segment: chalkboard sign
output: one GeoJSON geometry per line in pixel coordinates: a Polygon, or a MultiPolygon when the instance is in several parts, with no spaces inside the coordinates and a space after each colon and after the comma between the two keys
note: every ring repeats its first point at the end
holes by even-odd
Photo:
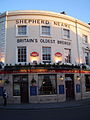
{"type": "Polygon", "coordinates": [[[80,91],[80,84],[76,84],[76,92],[79,93],[80,91]]]}
{"type": "Polygon", "coordinates": [[[30,86],[30,96],[33,96],[37,95],[37,86],[30,86]]]}
{"type": "Polygon", "coordinates": [[[0,96],[3,96],[3,87],[0,87],[0,96]]]}
{"type": "Polygon", "coordinates": [[[59,85],[59,94],[64,94],[64,85],[59,85]]]}

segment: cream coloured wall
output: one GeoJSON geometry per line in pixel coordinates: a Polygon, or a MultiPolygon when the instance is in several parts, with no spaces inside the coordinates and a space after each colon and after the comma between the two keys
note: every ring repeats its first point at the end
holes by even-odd
{"type": "MultiPolygon", "coordinates": [[[[83,33],[87,35],[88,35],[88,40],[90,41],[90,29],[89,25],[88,25],[73,18],[69,16],[51,12],[41,11],[15,11],[11,12],[8,12],[7,19],[7,34],[6,41],[7,39],[6,50],[6,63],[11,64],[9,63],[13,64],[17,63],[17,46],[27,46],[27,63],[32,62],[32,58],[30,57],[30,53],[34,51],[36,51],[39,53],[39,57],[37,57],[37,61],[38,63],[42,62],[42,46],[51,46],[52,63],[56,62],[55,61],[55,53],[57,52],[61,52],[63,56],[62,55],[62,60],[63,64],[65,62],[64,59],[65,55],[64,52],[64,48],[67,48],[71,49],[71,60],[72,64],[77,64],[80,62],[84,63],[85,62],[83,50],[82,36],[83,33]],[[49,21],[49,25],[51,26],[51,36],[41,36],[41,27],[42,25],[46,25],[48,24],[37,23],[39,22],[33,23],[20,23],[16,24],[16,20],[40,20],[49,21]],[[27,25],[28,27],[28,36],[16,36],[16,27],[19,25],[27,25]],[[63,28],[71,30],[70,31],[70,39],[67,39],[63,38],[63,28]],[[38,42],[33,42],[35,43],[29,42],[27,42],[17,43],[17,39],[37,39],[38,42]],[[55,40],[55,42],[53,43],[41,43],[40,40],[43,39],[55,40]],[[62,44],[58,44],[58,41],[64,41],[72,43],[69,45],[62,44]],[[79,59],[80,56],[80,61],[79,59]]],[[[89,43],[88,45],[90,46],[90,42],[89,43]]]]}
{"type": "Polygon", "coordinates": [[[5,62],[5,54],[6,48],[5,50],[6,46],[6,39],[5,41],[6,33],[6,21],[5,23],[6,19],[7,18],[3,17],[1,18],[0,19],[0,62],[5,62]]]}

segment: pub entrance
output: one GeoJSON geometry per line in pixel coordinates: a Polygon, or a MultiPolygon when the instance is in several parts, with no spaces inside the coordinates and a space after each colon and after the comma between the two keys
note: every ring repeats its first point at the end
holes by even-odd
{"type": "Polygon", "coordinates": [[[20,88],[21,86],[20,90],[22,91],[20,91],[21,95],[21,103],[28,103],[29,102],[28,93],[28,76],[26,75],[22,75],[21,78],[21,84],[20,88]]]}
{"type": "Polygon", "coordinates": [[[28,75],[14,75],[13,78],[13,95],[16,96],[20,96],[21,100],[21,103],[28,103],[29,101],[28,88],[28,75]]]}
{"type": "Polygon", "coordinates": [[[66,93],[66,100],[71,100],[75,99],[74,88],[74,75],[72,74],[67,74],[65,75],[65,79],[66,93]]]}

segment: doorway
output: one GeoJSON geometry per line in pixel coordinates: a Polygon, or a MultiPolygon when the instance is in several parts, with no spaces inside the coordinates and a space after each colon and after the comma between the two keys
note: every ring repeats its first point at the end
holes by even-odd
{"type": "Polygon", "coordinates": [[[66,100],[71,100],[75,99],[74,86],[74,75],[72,74],[67,74],[65,75],[65,79],[66,93],[66,100]]]}
{"type": "Polygon", "coordinates": [[[21,99],[21,103],[28,103],[29,102],[28,93],[28,76],[26,75],[21,75],[20,77],[21,81],[20,90],[21,99]]]}

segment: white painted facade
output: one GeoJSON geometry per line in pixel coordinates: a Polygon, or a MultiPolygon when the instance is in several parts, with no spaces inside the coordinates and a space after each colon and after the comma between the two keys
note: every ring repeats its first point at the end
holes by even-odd
{"type": "Polygon", "coordinates": [[[78,100],[83,99],[90,98],[90,41],[90,25],[82,22],[81,21],[71,17],[64,14],[50,12],[46,11],[26,10],[20,11],[13,11],[4,13],[0,15],[0,62],[5,62],[5,67],[2,69],[0,69],[0,104],[3,103],[2,90],[5,88],[8,94],[7,102],[12,104],[15,103],[33,103],[56,102],[60,102],[68,100],[78,100]],[[45,65],[39,64],[40,63],[52,63],[45,65]],[[84,64],[84,66],[80,67],[80,64],[84,64]],[[61,63],[59,64],[52,64],[54,63],[61,63]],[[38,64],[32,64],[37,62],[38,64]]]}
{"type": "MultiPolygon", "coordinates": [[[[59,61],[65,63],[65,49],[70,49],[71,51],[71,64],[77,64],[86,63],[85,58],[85,52],[88,52],[88,61],[90,61],[90,25],[89,25],[78,20],[69,16],[62,14],[44,11],[28,10],[29,11],[25,10],[21,11],[15,11],[7,12],[3,14],[0,15],[0,58],[2,62],[5,62],[5,64],[17,64],[21,63],[23,64],[25,62],[18,62],[17,47],[24,46],[26,46],[26,52],[27,50],[26,57],[27,55],[25,63],[33,63],[33,61],[37,61],[37,63],[42,63],[42,47],[51,47],[51,63],[55,63],[59,61]],[[23,26],[25,25],[27,30],[25,31],[28,32],[24,35],[18,35],[18,26],[23,26]],[[43,35],[42,32],[42,26],[49,26],[50,28],[50,34],[48,35],[43,35]],[[61,60],[59,60],[55,57],[55,53],[59,51],[62,55],[60,59],[61,60]],[[35,52],[34,51],[39,53],[39,56],[37,57],[33,57],[29,55],[33,52],[35,52]],[[63,29],[69,30],[69,38],[66,37],[68,36],[64,36],[64,32],[63,29]],[[87,43],[84,43],[83,39],[83,35],[87,36],[87,43]]],[[[90,65],[90,63],[87,64],[90,65]]]]}

